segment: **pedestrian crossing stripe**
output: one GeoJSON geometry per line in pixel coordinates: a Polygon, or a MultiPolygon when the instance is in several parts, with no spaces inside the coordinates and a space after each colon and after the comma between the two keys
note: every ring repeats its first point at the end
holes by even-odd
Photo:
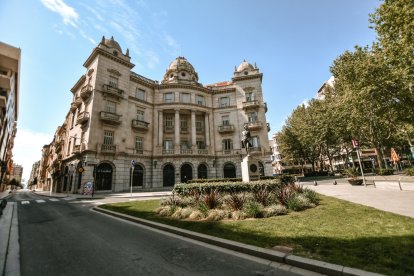
{"type": "Polygon", "coordinates": [[[30,204],[30,201],[22,201],[21,204],[30,204]]]}
{"type": "Polygon", "coordinates": [[[62,199],[69,201],[67,200],[72,200],[74,198],[68,197],[66,197],[62,199]]]}
{"type": "Polygon", "coordinates": [[[48,199],[53,202],[61,201],[59,199],[53,198],[48,199]]]}
{"type": "Polygon", "coordinates": [[[40,200],[36,200],[37,203],[45,203],[46,201],[41,199],[40,200]]]}

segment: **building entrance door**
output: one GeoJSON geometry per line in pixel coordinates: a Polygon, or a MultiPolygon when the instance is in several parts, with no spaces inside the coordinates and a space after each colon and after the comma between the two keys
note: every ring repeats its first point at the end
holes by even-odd
{"type": "Polygon", "coordinates": [[[174,168],[170,163],[163,168],[163,186],[173,186],[175,183],[175,170],[174,168]]]}
{"type": "Polygon", "coordinates": [[[187,181],[192,180],[192,169],[191,165],[187,164],[183,164],[181,168],[181,181],[182,183],[186,183],[187,181]]]}
{"type": "Polygon", "coordinates": [[[223,170],[224,178],[236,178],[236,169],[234,165],[230,163],[226,163],[228,164],[225,164],[223,170]]]}

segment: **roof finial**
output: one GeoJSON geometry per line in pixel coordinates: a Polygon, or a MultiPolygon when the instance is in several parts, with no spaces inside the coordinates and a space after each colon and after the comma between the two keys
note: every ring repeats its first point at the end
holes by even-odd
{"type": "Polygon", "coordinates": [[[256,62],[254,62],[254,68],[257,69],[258,68],[256,62]]]}
{"type": "Polygon", "coordinates": [[[234,71],[237,71],[237,68],[235,64],[234,69],[234,71]]]}
{"type": "Polygon", "coordinates": [[[127,48],[126,52],[126,56],[130,57],[129,56],[129,48],[127,48]]]}
{"type": "Polygon", "coordinates": [[[111,40],[114,41],[114,37],[112,36],[111,35],[111,40]]]}
{"type": "Polygon", "coordinates": [[[102,38],[101,42],[103,45],[105,41],[105,37],[103,35],[102,38]]]}

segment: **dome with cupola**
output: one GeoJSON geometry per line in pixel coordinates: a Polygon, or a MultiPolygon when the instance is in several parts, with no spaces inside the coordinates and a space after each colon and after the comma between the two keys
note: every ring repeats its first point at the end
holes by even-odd
{"type": "Polygon", "coordinates": [[[246,60],[242,60],[244,61],[237,67],[235,66],[234,72],[234,76],[237,77],[247,76],[251,75],[255,75],[260,74],[259,69],[256,64],[256,63],[253,65],[246,61],[246,60]]]}
{"type": "Polygon", "coordinates": [[[198,84],[198,75],[193,66],[189,63],[185,57],[178,57],[171,62],[167,69],[163,79],[162,83],[175,83],[194,84],[198,84]]]}
{"type": "Polygon", "coordinates": [[[253,65],[252,65],[245,60],[237,67],[236,71],[239,72],[241,72],[247,70],[254,70],[254,69],[253,65]]]}

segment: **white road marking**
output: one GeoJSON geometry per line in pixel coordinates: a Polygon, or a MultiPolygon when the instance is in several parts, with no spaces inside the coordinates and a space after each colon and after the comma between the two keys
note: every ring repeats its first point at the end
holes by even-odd
{"type": "Polygon", "coordinates": [[[30,201],[21,201],[21,204],[30,204],[30,201]]]}
{"type": "Polygon", "coordinates": [[[66,197],[62,199],[69,201],[67,200],[72,200],[74,198],[70,197],[66,197]]]}
{"type": "Polygon", "coordinates": [[[46,201],[41,199],[40,200],[36,200],[37,203],[45,203],[46,201]]]}
{"type": "Polygon", "coordinates": [[[60,201],[60,200],[55,198],[51,198],[48,200],[55,202],[60,201]]]}

